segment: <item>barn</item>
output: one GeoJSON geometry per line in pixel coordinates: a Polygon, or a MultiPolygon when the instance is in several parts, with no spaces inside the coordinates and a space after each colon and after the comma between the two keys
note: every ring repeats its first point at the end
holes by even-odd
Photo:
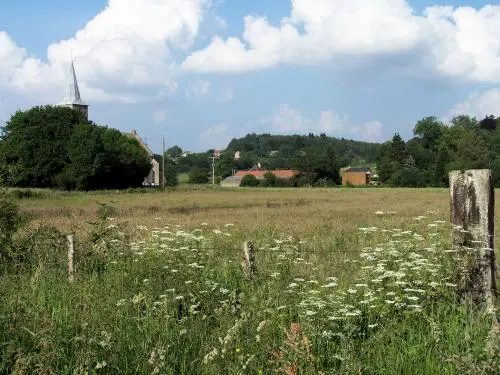
{"type": "Polygon", "coordinates": [[[348,167],[342,171],[342,185],[362,186],[369,185],[371,181],[371,172],[370,168],[364,167],[348,167]]]}

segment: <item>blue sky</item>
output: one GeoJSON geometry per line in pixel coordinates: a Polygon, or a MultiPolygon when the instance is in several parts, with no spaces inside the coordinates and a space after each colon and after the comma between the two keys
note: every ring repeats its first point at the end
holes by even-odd
{"type": "Polygon", "coordinates": [[[97,123],[127,131],[136,128],[155,152],[161,151],[161,136],[166,136],[168,145],[179,144],[183,149],[196,151],[224,147],[230,139],[250,133],[301,134],[325,132],[332,136],[382,142],[398,132],[405,138],[411,137],[414,124],[424,116],[434,115],[445,120],[462,113],[480,117],[489,114],[500,116],[500,7],[491,1],[319,0],[263,0],[247,1],[225,0],[89,0],[84,2],[19,0],[15,2],[0,1],[0,124],[6,122],[14,111],[38,104],[54,104],[64,98],[69,49],[73,54],[82,96],[90,105],[90,118],[97,123]]]}

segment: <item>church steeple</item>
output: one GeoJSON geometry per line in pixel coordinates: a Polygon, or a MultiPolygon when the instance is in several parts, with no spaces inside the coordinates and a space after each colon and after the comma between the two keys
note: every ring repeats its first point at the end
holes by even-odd
{"type": "Polygon", "coordinates": [[[70,67],[68,79],[68,85],[66,91],[65,97],[63,102],[59,103],[58,106],[63,106],[68,107],[82,111],[88,119],[88,106],[81,98],[74,66],[73,60],[71,57],[70,62],[70,67]]]}

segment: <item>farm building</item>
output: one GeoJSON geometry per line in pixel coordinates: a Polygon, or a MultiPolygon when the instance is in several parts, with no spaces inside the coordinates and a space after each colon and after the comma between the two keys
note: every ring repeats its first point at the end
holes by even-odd
{"type": "Polygon", "coordinates": [[[296,174],[296,172],[292,170],[270,170],[272,171],[258,169],[258,170],[241,171],[237,171],[234,176],[230,176],[225,179],[221,181],[220,185],[226,187],[236,187],[240,186],[241,181],[245,175],[251,174],[255,176],[259,180],[264,180],[264,176],[267,172],[271,172],[278,178],[285,179],[289,179],[293,178],[296,174]]]}
{"type": "Polygon", "coordinates": [[[349,167],[342,170],[342,185],[349,185],[358,186],[369,185],[371,181],[371,172],[370,168],[364,167],[349,167]]]}

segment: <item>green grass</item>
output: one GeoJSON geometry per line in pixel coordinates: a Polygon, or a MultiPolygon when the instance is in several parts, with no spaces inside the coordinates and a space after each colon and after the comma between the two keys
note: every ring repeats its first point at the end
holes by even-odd
{"type": "Polygon", "coordinates": [[[185,172],[187,173],[182,173],[178,174],[178,178],[179,184],[188,184],[189,182],[189,173],[185,172]]]}
{"type": "MultiPolygon", "coordinates": [[[[31,236],[31,246],[41,255],[20,269],[5,267],[0,282],[0,374],[44,373],[63,374],[103,373],[156,374],[429,374],[498,373],[498,354],[486,352],[492,317],[461,305],[456,299],[453,268],[462,264],[461,253],[448,253],[450,229],[443,211],[430,212],[443,192],[421,191],[419,211],[427,217],[416,220],[413,208],[417,191],[395,190],[389,193],[413,199],[412,206],[398,203],[399,213],[389,215],[390,201],[384,201],[386,191],[350,190],[302,190],[290,200],[287,191],[260,192],[265,195],[256,200],[257,192],[180,192],[119,195],[126,206],[116,203],[116,219],[90,225],[90,235],[77,231],[75,283],[67,282],[64,245],[31,236]],[[241,242],[252,238],[256,247],[257,276],[247,281],[241,267],[241,242]],[[147,226],[144,219],[123,224],[138,200],[177,210],[156,212],[147,226]],[[385,213],[374,214],[385,205],[385,213]]],[[[40,209],[79,209],[79,203],[103,195],[70,195],[51,200],[22,200],[25,209],[41,204],[40,209]]]]}

